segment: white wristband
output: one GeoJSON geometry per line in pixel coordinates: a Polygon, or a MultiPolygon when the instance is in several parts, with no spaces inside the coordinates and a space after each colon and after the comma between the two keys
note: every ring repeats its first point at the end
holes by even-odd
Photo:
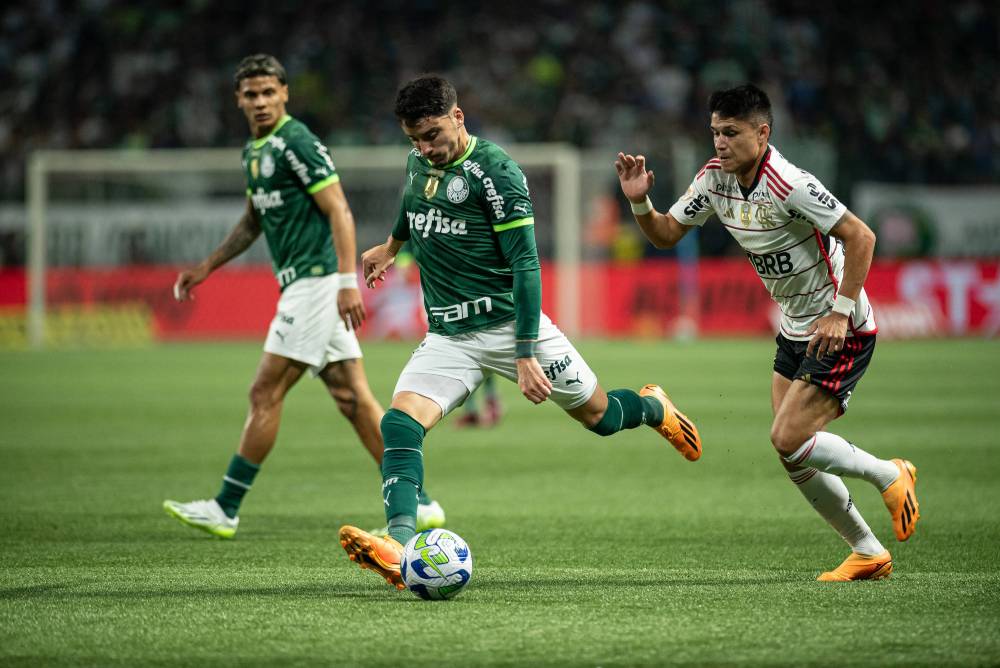
{"type": "Polygon", "coordinates": [[[856,301],[842,294],[838,294],[834,302],[832,309],[833,312],[846,316],[852,315],[855,309],[856,301]]]}
{"type": "Polygon", "coordinates": [[[352,288],[357,289],[358,287],[358,279],[356,273],[337,273],[338,285],[338,289],[352,288]]]}
{"type": "Polygon", "coordinates": [[[643,215],[648,214],[654,210],[650,199],[647,195],[644,201],[637,204],[630,200],[631,211],[636,215],[643,215]]]}

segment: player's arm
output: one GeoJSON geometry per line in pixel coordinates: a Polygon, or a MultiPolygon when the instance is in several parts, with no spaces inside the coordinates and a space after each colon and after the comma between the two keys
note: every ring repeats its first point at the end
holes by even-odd
{"type": "Polygon", "coordinates": [[[362,265],[365,283],[369,288],[373,288],[376,282],[383,282],[385,278],[385,273],[394,262],[396,256],[410,237],[407,214],[401,200],[399,213],[392,232],[384,243],[367,250],[362,255],[362,265]]]}
{"type": "Polygon", "coordinates": [[[671,213],[660,213],[654,209],[648,199],[648,194],[655,180],[653,170],[646,170],[645,157],[641,155],[635,156],[619,152],[615,165],[623,192],[630,202],[636,220],[645,237],[657,248],[673,248],[687,233],[692,226],[682,224],[675,219],[671,213]]]}
{"type": "Polygon", "coordinates": [[[214,251],[199,264],[179,273],[174,285],[174,296],[179,302],[194,298],[191,292],[193,288],[205,280],[212,272],[243,252],[260,236],[262,229],[256,213],[252,206],[251,202],[248,198],[245,211],[236,225],[214,251]]]}
{"type": "Polygon", "coordinates": [[[551,382],[542,370],[535,356],[535,346],[537,342],[541,311],[541,282],[540,265],[533,230],[533,219],[528,218],[517,227],[507,229],[498,233],[501,250],[511,267],[513,275],[513,298],[515,314],[515,352],[519,386],[524,396],[534,403],[541,403],[550,395],[552,387],[551,382]]]}
{"type": "Polygon", "coordinates": [[[830,229],[829,234],[844,243],[844,271],[833,310],[813,323],[809,331],[812,336],[807,347],[807,355],[815,352],[817,359],[830,352],[839,351],[843,346],[849,324],[849,319],[868,273],[873,258],[876,238],[874,233],[863,221],[846,209],[836,224],[830,229]]]}
{"type": "Polygon", "coordinates": [[[867,276],[873,259],[876,237],[873,231],[860,219],[848,210],[843,215],[838,222],[830,231],[830,235],[843,242],[845,262],[843,278],[838,293],[853,300],[857,300],[867,276]]]}
{"type": "MultiPolygon", "coordinates": [[[[540,266],[534,234],[533,208],[524,174],[513,161],[493,166],[491,175],[504,197],[503,219],[493,220],[493,230],[497,237],[502,254],[511,268],[513,277],[513,298],[515,314],[515,353],[519,388],[525,397],[536,404],[543,402],[551,394],[552,385],[535,356],[541,313],[541,281],[540,266]]],[[[483,202],[483,207],[489,218],[493,210],[491,203],[483,202]]]]}
{"type": "Polygon", "coordinates": [[[348,328],[361,326],[367,314],[358,289],[356,269],[356,249],[355,222],[345,194],[339,181],[334,181],[312,193],[312,197],[320,210],[329,221],[332,239],[338,262],[338,272],[339,288],[337,296],[338,312],[348,328]]]}

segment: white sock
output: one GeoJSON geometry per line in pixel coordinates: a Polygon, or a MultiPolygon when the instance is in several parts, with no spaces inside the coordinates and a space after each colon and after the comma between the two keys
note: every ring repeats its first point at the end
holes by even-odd
{"type": "Polygon", "coordinates": [[[867,556],[873,556],[883,553],[885,549],[873,533],[855,506],[843,481],[838,476],[822,472],[814,468],[808,468],[789,472],[789,477],[819,514],[827,521],[850,546],[853,552],[867,556]]]}
{"type": "Polygon", "coordinates": [[[855,446],[836,434],[820,431],[810,438],[794,453],[785,458],[785,461],[798,466],[810,466],[827,473],[855,478],[861,478],[877,487],[881,493],[898,478],[899,471],[892,461],[879,459],[855,446]]]}

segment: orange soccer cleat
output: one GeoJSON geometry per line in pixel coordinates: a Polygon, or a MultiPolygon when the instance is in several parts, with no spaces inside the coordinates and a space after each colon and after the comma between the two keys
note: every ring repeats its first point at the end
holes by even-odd
{"type": "Polygon", "coordinates": [[[852,552],[848,558],[832,571],[822,573],[817,579],[818,581],[835,582],[842,582],[860,580],[875,580],[888,578],[892,571],[892,559],[889,551],[883,551],[880,555],[866,556],[852,552]]]}
{"type": "Polygon", "coordinates": [[[913,534],[917,521],[920,517],[915,488],[917,470],[910,461],[896,458],[892,460],[899,470],[899,476],[882,494],[884,502],[891,515],[896,536],[898,541],[905,541],[913,534]]]}
{"type": "Polygon", "coordinates": [[[651,396],[658,400],[664,408],[664,418],[662,424],[653,427],[665,438],[689,461],[695,461],[701,456],[702,444],[698,431],[693,422],[677,409],[663,389],[659,385],[647,384],[639,392],[640,396],[651,396]]]}
{"type": "Polygon", "coordinates": [[[369,569],[379,574],[389,584],[400,590],[405,588],[400,572],[400,561],[403,549],[399,542],[389,536],[379,537],[357,528],[346,524],[339,531],[340,542],[351,560],[355,562],[363,569],[369,569]]]}

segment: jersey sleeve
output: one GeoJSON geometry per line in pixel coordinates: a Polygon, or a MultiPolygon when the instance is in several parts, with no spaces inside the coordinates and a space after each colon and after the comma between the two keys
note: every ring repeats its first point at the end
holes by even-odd
{"type": "Polygon", "coordinates": [[[805,216],[822,234],[827,234],[846,212],[847,208],[829,193],[819,180],[807,172],[802,172],[801,177],[796,179],[792,185],[792,190],[784,204],[791,211],[797,212],[805,216]]]}
{"type": "Polygon", "coordinates": [[[669,212],[676,220],[682,224],[690,226],[702,226],[715,211],[708,195],[707,182],[708,178],[704,172],[693,180],[686,192],[670,207],[669,212]]]}
{"type": "Polygon", "coordinates": [[[407,215],[405,208],[405,198],[401,198],[399,211],[391,233],[392,237],[401,241],[406,241],[410,239],[409,217],[407,215]]]}
{"type": "Polygon", "coordinates": [[[498,233],[520,227],[534,224],[533,208],[525,175],[514,161],[508,159],[488,168],[482,182],[481,204],[488,220],[492,223],[493,230],[498,233]]]}
{"type": "Polygon", "coordinates": [[[289,141],[283,154],[291,171],[301,182],[303,187],[309,194],[313,194],[340,180],[333,161],[328,149],[319,139],[310,133],[304,133],[289,141]]]}

